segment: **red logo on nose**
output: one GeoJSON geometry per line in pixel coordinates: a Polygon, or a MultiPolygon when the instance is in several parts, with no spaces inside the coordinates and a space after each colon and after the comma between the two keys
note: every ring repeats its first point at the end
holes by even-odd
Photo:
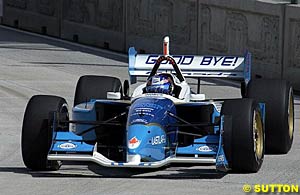
{"type": "Polygon", "coordinates": [[[138,148],[141,142],[141,141],[136,138],[136,136],[132,138],[128,141],[128,147],[129,149],[133,149],[138,148]]]}
{"type": "Polygon", "coordinates": [[[129,142],[130,144],[134,144],[139,142],[137,138],[135,137],[133,137],[129,142]]]}

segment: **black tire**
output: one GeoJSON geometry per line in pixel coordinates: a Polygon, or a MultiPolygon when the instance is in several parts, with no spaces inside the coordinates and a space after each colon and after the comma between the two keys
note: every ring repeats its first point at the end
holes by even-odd
{"type": "Polygon", "coordinates": [[[290,149],[292,145],[293,140],[294,124],[294,114],[293,91],[291,85],[287,81],[283,80],[272,80],[258,79],[250,81],[250,82],[247,88],[247,97],[256,99],[256,101],[265,103],[266,107],[265,125],[266,143],[266,153],[273,154],[283,154],[287,153],[290,149]]]}
{"type": "Polygon", "coordinates": [[[264,132],[260,110],[257,103],[252,99],[237,99],[235,100],[226,100],[223,104],[221,114],[225,116],[224,123],[223,141],[225,154],[229,164],[229,166],[233,172],[257,172],[260,168],[262,164],[264,157],[264,132]],[[254,120],[257,128],[254,129],[254,120]],[[255,136],[256,142],[254,139],[255,136]]]}
{"type": "Polygon", "coordinates": [[[90,100],[91,99],[107,99],[107,92],[121,92],[122,95],[122,86],[121,82],[118,78],[106,76],[102,76],[84,75],[86,76],[81,76],[77,83],[75,94],[74,102],[74,106],[78,105],[79,104],[90,100]]]}
{"type": "Polygon", "coordinates": [[[49,124],[48,119],[51,112],[68,112],[66,100],[60,97],[55,96],[37,95],[31,98],[28,103],[24,114],[22,132],[21,145],[23,161],[26,167],[33,170],[55,170],[59,169],[60,165],[59,161],[48,161],[47,156],[52,143],[52,135],[53,133],[51,128],[49,128],[49,124]]]}

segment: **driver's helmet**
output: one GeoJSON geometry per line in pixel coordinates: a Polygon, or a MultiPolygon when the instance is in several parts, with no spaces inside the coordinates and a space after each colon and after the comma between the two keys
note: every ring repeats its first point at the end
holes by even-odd
{"type": "Polygon", "coordinates": [[[147,93],[161,93],[171,95],[173,91],[174,87],[173,81],[171,75],[167,74],[158,74],[160,75],[156,75],[149,78],[147,82],[145,89],[144,87],[144,92],[147,93]]]}

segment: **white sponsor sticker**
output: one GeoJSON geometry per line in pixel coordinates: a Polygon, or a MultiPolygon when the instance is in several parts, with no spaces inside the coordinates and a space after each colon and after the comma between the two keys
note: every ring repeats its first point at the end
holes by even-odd
{"type": "Polygon", "coordinates": [[[203,152],[209,152],[216,151],[217,147],[215,146],[208,146],[204,145],[206,146],[201,146],[198,148],[197,149],[198,151],[203,152]]]}
{"type": "Polygon", "coordinates": [[[153,145],[157,145],[166,143],[166,140],[165,135],[160,135],[162,136],[156,136],[151,138],[151,144],[153,145]]]}
{"type": "Polygon", "coordinates": [[[67,142],[67,143],[60,144],[58,147],[62,149],[73,149],[77,147],[75,144],[67,142]]]}

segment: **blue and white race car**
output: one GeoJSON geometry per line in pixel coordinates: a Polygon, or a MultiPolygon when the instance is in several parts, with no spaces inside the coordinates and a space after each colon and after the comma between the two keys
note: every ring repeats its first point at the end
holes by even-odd
{"type": "Polygon", "coordinates": [[[217,56],[169,55],[168,36],[164,41],[164,50],[163,55],[156,55],[138,54],[134,48],[129,48],[129,74],[131,83],[135,83],[138,77],[147,77],[147,81],[136,88],[131,96],[129,96],[129,82],[125,81],[123,86],[119,79],[114,77],[85,75],[81,77],[77,84],[71,120],[69,116],[67,102],[63,97],[44,95],[37,95],[32,97],[28,103],[24,116],[22,131],[22,154],[24,163],[27,168],[34,170],[58,170],[64,161],[90,161],[106,167],[143,168],[158,168],[175,163],[188,164],[215,164],[217,170],[223,171],[246,172],[257,172],[262,164],[265,152],[276,154],[287,153],[290,149],[293,141],[294,121],[294,112],[293,91],[291,85],[283,80],[251,79],[251,56],[249,52],[244,57],[228,56],[217,56]],[[186,78],[193,78],[197,79],[206,78],[233,79],[241,82],[241,90],[242,98],[232,99],[206,99],[204,94],[194,93],[187,82],[186,78]]]}

